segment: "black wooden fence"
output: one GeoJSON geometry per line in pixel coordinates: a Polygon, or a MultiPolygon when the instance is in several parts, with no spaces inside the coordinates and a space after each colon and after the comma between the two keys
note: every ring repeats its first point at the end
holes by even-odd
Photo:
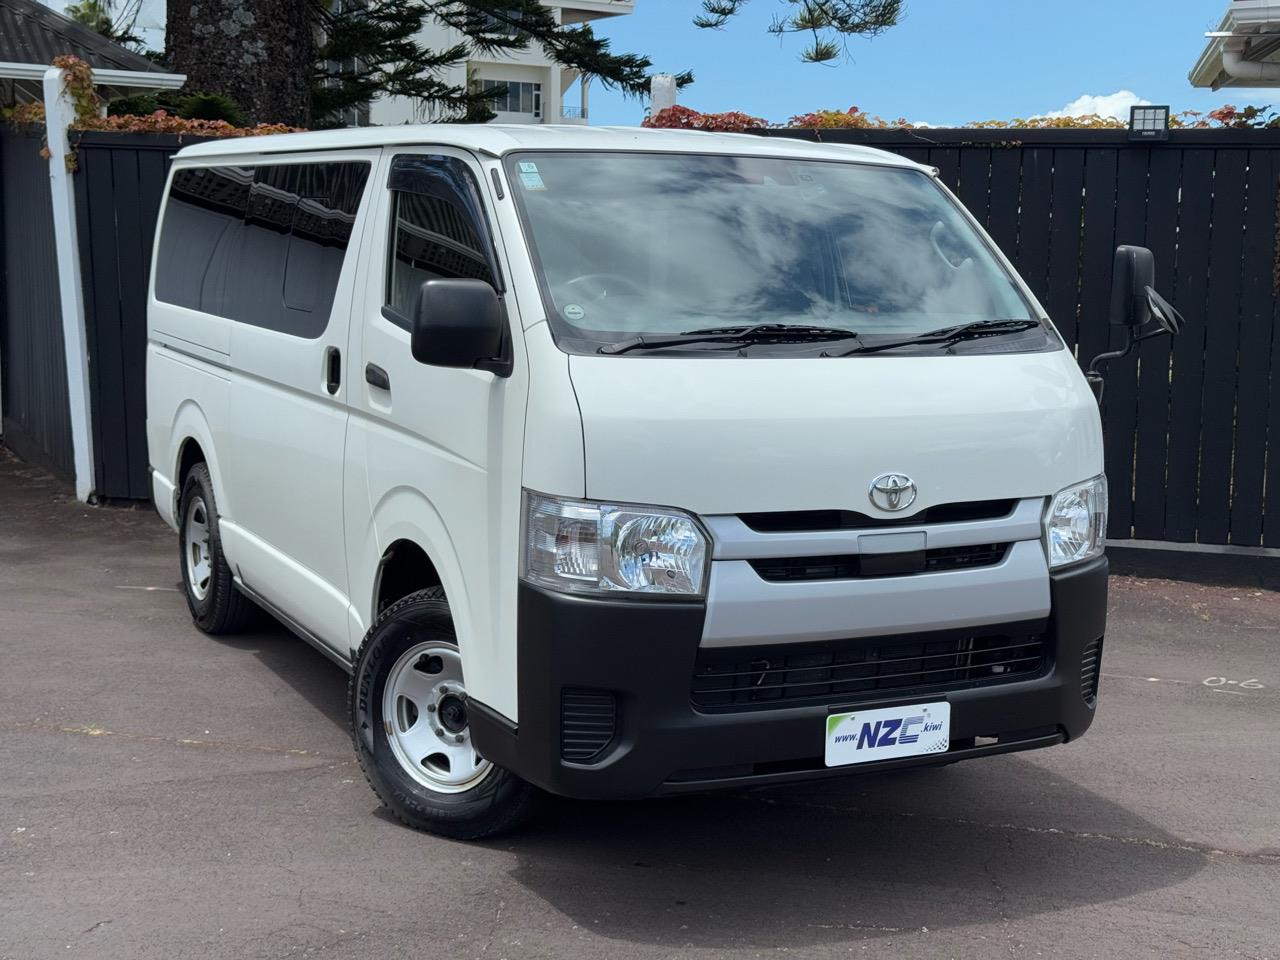
{"type": "MultiPolygon", "coordinates": [[[[1113,247],[1123,242],[1147,245],[1156,253],[1159,286],[1187,316],[1190,326],[1175,343],[1157,339],[1110,367],[1104,416],[1112,538],[1280,548],[1280,465],[1268,450],[1280,451],[1280,338],[1276,334],[1280,133],[1256,131],[1176,131],[1167,143],[1129,143],[1122,131],[772,131],[768,133],[882,147],[933,165],[998,242],[1045,305],[1083,363],[1108,346],[1107,316],[1113,247]]],[[[146,497],[145,398],[145,292],[157,212],[169,157],[181,146],[174,137],[91,134],[79,139],[78,212],[89,341],[98,493],[110,497],[146,497]]],[[[14,237],[25,238],[37,211],[16,213],[8,206],[3,212],[9,276],[14,274],[14,237]]],[[[36,204],[41,177],[24,169],[20,188],[4,175],[6,203],[36,204]]],[[[65,385],[40,416],[65,422],[65,385]]],[[[55,364],[36,373],[56,394],[62,367],[55,364]]],[[[61,330],[44,324],[48,351],[61,330]]],[[[27,262],[52,262],[51,241],[47,251],[27,262]]],[[[13,285],[5,289],[13,328],[13,285]]]]}
{"type": "Polygon", "coordinates": [[[179,148],[195,139],[170,136],[97,133],[81,135],[77,143],[78,169],[76,175],[77,219],[89,349],[96,488],[101,497],[149,499],[145,380],[146,304],[152,246],[170,158],[179,148]]]}
{"type": "Polygon", "coordinates": [[[44,464],[68,476],[73,473],[73,453],[53,227],[48,163],[41,157],[42,138],[0,127],[0,384],[4,442],[21,457],[44,464]]]}
{"type": "Polygon", "coordinates": [[[1276,336],[1280,251],[1280,133],[1269,131],[1175,131],[1167,143],[1130,143],[1124,131],[1042,130],[927,130],[919,131],[770,131],[774,134],[880,147],[932,165],[1010,257],[1084,364],[1108,345],[1107,315],[1114,247],[1123,243],[1146,245],[1156,254],[1158,288],[1188,317],[1188,328],[1173,344],[1166,337],[1146,342],[1129,358],[1109,365],[1103,414],[1111,501],[1110,538],[1280,547],[1280,336],[1276,336]]]}

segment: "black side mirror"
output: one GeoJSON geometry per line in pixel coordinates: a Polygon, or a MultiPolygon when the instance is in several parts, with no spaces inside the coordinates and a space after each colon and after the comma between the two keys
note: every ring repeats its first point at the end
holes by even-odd
{"type": "Polygon", "coordinates": [[[510,376],[513,368],[504,309],[493,287],[487,282],[476,279],[438,279],[423,282],[414,300],[411,317],[411,347],[414,358],[421,363],[438,366],[487,370],[503,377],[510,376]]]}
{"type": "Polygon", "coordinates": [[[1128,355],[1135,344],[1153,337],[1178,334],[1184,325],[1183,316],[1154,290],[1154,256],[1148,248],[1123,245],[1116,249],[1109,322],[1124,329],[1123,342],[1119,349],[1102,353],[1093,359],[1085,376],[1100,403],[1103,395],[1103,379],[1102,368],[1108,362],[1128,355]],[[1157,322],[1154,328],[1144,330],[1153,319],[1157,322]]]}
{"type": "Polygon", "coordinates": [[[1147,291],[1154,287],[1155,279],[1154,257],[1151,251],[1144,247],[1120,245],[1115,252],[1110,312],[1110,323],[1115,326],[1123,326],[1134,328],[1144,326],[1150,318],[1147,291]]]}

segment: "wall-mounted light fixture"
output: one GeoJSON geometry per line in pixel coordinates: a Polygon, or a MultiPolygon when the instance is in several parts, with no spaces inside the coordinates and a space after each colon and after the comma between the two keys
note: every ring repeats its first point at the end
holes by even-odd
{"type": "Polygon", "coordinates": [[[1169,135],[1169,106],[1145,105],[1131,106],[1128,130],[1130,140],[1167,140],[1169,135]]]}

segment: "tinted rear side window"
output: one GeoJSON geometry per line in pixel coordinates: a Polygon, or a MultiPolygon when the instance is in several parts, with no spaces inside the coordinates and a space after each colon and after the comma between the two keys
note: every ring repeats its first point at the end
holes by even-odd
{"type": "Polygon", "coordinates": [[[254,175],[253,169],[244,167],[221,167],[202,169],[188,168],[175,171],[161,230],[161,241],[156,268],[155,296],[162,301],[212,314],[228,316],[225,287],[228,260],[241,228],[254,175]]]}
{"type": "Polygon", "coordinates": [[[318,338],[327,326],[341,268],[370,169],[367,161],[180,169],[175,173],[163,222],[157,262],[156,297],[162,301],[305,338],[318,338]]]}

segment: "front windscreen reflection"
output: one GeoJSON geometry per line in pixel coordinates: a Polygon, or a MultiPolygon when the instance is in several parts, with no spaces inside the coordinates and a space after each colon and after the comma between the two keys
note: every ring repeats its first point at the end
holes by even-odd
{"type": "Polygon", "coordinates": [[[540,269],[556,336],[586,343],[604,343],[645,333],[672,333],[717,326],[760,323],[811,324],[855,330],[865,337],[912,335],[949,325],[994,319],[1030,319],[1030,310],[1004,269],[950,200],[923,171],[867,164],[709,155],[538,152],[512,155],[507,166],[540,269]]]}

